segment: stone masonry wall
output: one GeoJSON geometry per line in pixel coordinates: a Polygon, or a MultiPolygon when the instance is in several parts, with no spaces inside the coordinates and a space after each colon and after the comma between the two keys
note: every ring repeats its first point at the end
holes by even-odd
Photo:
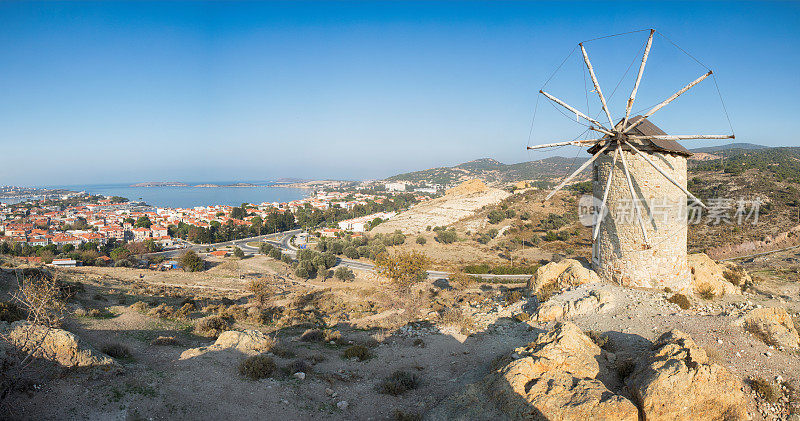
{"type": "MultiPolygon", "coordinates": [[[[651,247],[647,248],[631,197],[621,160],[617,159],[607,201],[608,212],[601,224],[598,239],[593,246],[593,267],[601,277],[624,286],[659,288],[668,287],[675,291],[688,289],[690,281],[690,272],[687,262],[687,196],[656,170],[640,156],[629,151],[624,151],[636,195],[638,199],[651,247]]],[[[687,180],[686,159],[677,155],[645,152],[661,168],[685,188],[687,180]]],[[[612,166],[613,150],[609,150],[595,161],[594,196],[601,200],[612,166]]]]}

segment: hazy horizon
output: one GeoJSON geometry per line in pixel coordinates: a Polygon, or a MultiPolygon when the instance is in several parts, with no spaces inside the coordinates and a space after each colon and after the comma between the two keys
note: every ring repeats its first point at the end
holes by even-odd
{"type": "MultiPolygon", "coordinates": [[[[236,181],[286,178],[363,180],[460,163],[486,157],[510,164],[557,155],[575,157],[576,149],[527,153],[526,145],[574,138],[581,128],[540,101],[535,130],[529,136],[538,90],[578,41],[653,27],[715,71],[715,76],[652,117],[655,123],[671,134],[711,134],[730,132],[713,83],[717,81],[737,136],[735,142],[777,146],[800,146],[792,128],[794,99],[800,95],[796,22],[800,21],[800,6],[796,3],[647,2],[574,3],[476,2],[375,3],[363,2],[287,2],[50,3],[0,2],[0,62],[5,76],[0,83],[0,132],[4,161],[0,171],[0,184],[32,186],[216,179],[236,181]]],[[[646,32],[586,44],[616,118],[630,90],[633,75],[625,70],[640,55],[646,32]]],[[[635,109],[656,103],[706,71],[662,38],[656,37],[635,109]]],[[[579,59],[573,54],[547,89],[593,114],[599,110],[595,96],[586,100],[579,59]]],[[[685,142],[687,148],[720,145],[720,141],[685,142]]]]}

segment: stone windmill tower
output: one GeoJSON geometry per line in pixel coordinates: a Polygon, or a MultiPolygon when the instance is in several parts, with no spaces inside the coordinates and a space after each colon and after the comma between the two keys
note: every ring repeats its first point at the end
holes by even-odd
{"type": "Polygon", "coordinates": [[[631,117],[631,111],[651,47],[655,30],[650,31],[634,87],[627,102],[624,118],[615,123],[612,117],[583,43],[579,44],[588,71],[608,122],[607,127],[545,91],[539,91],[543,95],[591,124],[590,129],[603,135],[595,139],[561,142],[527,147],[533,149],[569,145],[588,146],[592,157],[558,185],[547,197],[545,202],[591,164],[592,166],[594,224],[592,232],[593,245],[592,266],[601,278],[628,286],[659,288],[668,287],[674,290],[682,290],[689,286],[690,276],[687,261],[687,203],[705,208],[704,204],[687,190],[687,169],[686,158],[692,154],[676,141],[687,139],[729,139],[734,135],[667,135],[649,120],[650,116],[711,75],[709,71],[687,85],[643,115],[631,117]]]}

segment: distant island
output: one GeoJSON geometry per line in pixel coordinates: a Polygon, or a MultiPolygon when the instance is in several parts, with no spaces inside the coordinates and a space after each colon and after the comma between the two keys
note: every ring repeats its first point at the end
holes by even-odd
{"type": "Polygon", "coordinates": [[[155,187],[194,187],[209,188],[232,187],[258,187],[258,184],[246,183],[241,183],[241,182],[229,184],[218,184],[208,183],[193,185],[181,182],[143,182],[130,185],[130,187],[144,187],[148,188],[155,187]]]}
{"type": "Polygon", "coordinates": [[[214,188],[221,187],[258,187],[258,185],[250,183],[234,183],[232,184],[203,184],[195,185],[194,187],[214,188]]]}
{"type": "Polygon", "coordinates": [[[180,182],[176,182],[145,182],[133,184],[128,187],[188,187],[189,185],[185,183],[180,182]]]}

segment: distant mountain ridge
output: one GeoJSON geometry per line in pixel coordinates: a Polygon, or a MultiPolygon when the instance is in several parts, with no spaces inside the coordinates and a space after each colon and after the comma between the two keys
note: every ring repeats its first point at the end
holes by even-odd
{"type": "MultiPolygon", "coordinates": [[[[416,183],[451,185],[475,178],[480,179],[490,184],[508,183],[524,180],[547,180],[560,179],[567,175],[588,159],[588,155],[579,154],[575,157],[550,157],[539,160],[508,164],[503,163],[491,158],[483,158],[463,163],[450,167],[440,167],[400,174],[389,177],[385,181],[402,181],[416,183]]],[[[691,152],[702,154],[713,154],[722,151],[726,160],[743,154],[742,158],[731,161],[743,166],[748,166],[747,162],[755,163],[765,161],[764,157],[774,155],[774,150],[783,149],[789,151],[788,156],[793,157],[800,151],[800,147],[775,148],[749,143],[733,143],[724,145],[692,149],[691,152]]],[[[707,169],[714,165],[719,165],[719,158],[704,156],[704,164],[699,167],[693,164],[690,168],[707,169]]],[[[789,173],[794,173],[793,167],[800,169],[800,163],[789,159],[783,159],[782,164],[789,167],[789,173]]]]}

